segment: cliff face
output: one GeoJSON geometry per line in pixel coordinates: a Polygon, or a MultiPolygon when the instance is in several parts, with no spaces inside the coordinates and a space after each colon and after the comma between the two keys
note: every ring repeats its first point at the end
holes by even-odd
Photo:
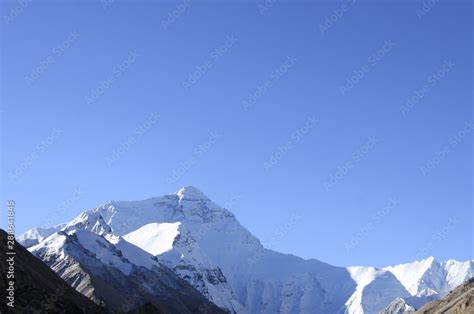
{"type": "Polygon", "coordinates": [[[470,314],[474,313],[474,278],[469,280],[469,281],[453,290],[444,298],[440,300],[434,301],[427,304],[415,313],[422,314],[438,314],[442,313],[449,314],[470,314]]]}
{"type": "MultiPolygon", "coordinates": [[[[247,230],[229,210],[215,203],[195,187],[187,186],[172,194],[136,201],[113,201],[84,211],[74,219],[61,226],[43,229],[33,228],[18,238],[22,244],[37,243],[28,250],[44,262],[74,288],[97,302],[101,300],[111,309],[132,309],[143,306],[147,302],[162,310],[178,313],[222,311],[218,308],[234,313],[321,313],[378,314],[390,305],[389,312],[405,312],[419,308],[431,300],[439,299],[474,275],[474,261],[436,261],[434,257],[408,263],[380,268],[367,266],[336,267],[314,259],[305,260],[296,256],[277,252],[264,247],[257,237],[247,230]],[[157,302],[166,299],[166,304],[157,302]],[[171,300],[176,302],[169,308],[171,300]]],[[[286,233],[299,218],[296,214],[278,233],[286,233]]]]}
{"type": "MultiPolygon", "coordinates": [[[[14,309],[6,305],[5,299],[2,300],[0,307],[0,312],[3,313],[13,312],[18,313],[28,312],[55,313],[100,313],[105,311],[87,298],[73,289],[51,269],[40,260],[35,257],[20,244],[15,241],[15,247],[14,264],[15,268],[14,275],[15,296],[14,309]]],[[[7,257],[7,233],[0,229],[0,264],[3,274],[7,273],[8,266],[7,257]]],[[[2,276],[0,283],[0,290],[4,291],[7,287],[7,276],[2,276]]]]}

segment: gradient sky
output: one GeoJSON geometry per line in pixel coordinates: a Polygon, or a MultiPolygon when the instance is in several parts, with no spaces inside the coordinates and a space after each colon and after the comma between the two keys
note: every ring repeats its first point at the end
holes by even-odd
{"type": "Polygon", "coordinates": [[[212,2],[112,1],[31,1],[22,6],[15,1],[2,1],[1,50],[2,228],[5,224],[6,200],[15,199],[17,235],[32,227],[67,222],[84,210],[111,200],[138,200],[174,192],[184,185],[195,185],[216,202],[231,209],[243,225],[272,249],[338,265],[392,265],[433,255],[439,260],[473,258],[472,111],[472,3],[468,1],[440,1],[428,6],[428,1],[257,1],[212,2]]]}

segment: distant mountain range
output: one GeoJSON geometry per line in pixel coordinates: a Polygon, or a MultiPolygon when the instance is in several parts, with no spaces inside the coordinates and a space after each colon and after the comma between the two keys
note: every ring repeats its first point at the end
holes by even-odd
{"type": "Polygon", "coordinates": [[[150,304],[165,311],[179,313],[310,313],[396,313],[401,309],[412,310],[418,309],[430,301],[442,298],[450,291],[474,276],[473,260],[462,262],[452,260],[440,263],[429,257],[421,261],[378,269],[373,267],[336,267],[314,259],[307,260],[265,248],[255,236],[242,226],[230,211],[216,204],[195,187],[186,187],[173,194],[140,201],[109,202],[101,206],[83,212],[71,222],[49,228],[35,228],[18,237],[19,241],[75,289],[96,302],[103,301],[108,308],[125,311],[150,304]]]}

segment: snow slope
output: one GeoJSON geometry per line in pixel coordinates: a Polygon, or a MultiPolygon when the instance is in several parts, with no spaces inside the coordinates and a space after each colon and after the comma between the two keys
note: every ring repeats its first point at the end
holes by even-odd
{"type": "MultiPolygon", "coordinates": [[[[249,313],[379,313],[396,298],[410,299],[410,304],[420,302],[429,295],[441,296],[452,286],[465,280],[472,275],[472,262],[449,261],[441,264],[428,260],[378,269],[371,267],[336,267],[313,259],[307,260],[291,255],[280,253],[264,248],[260,241],[241,225],[230,211],[216,204],[195,187],[186,187],[173,194],[141,201],[123,202],[110,202],[96,208],[87,210],[62,229],[68,233],[82,230],[99,235],[120,250],[132,264],[152,268],[156,259],[195,288],[213,303],[232,312],[249,313]],[[139,247],[141,253],[126,254],[134,250],[126,246],[139,247]]],[[[97,251],[94,245],[91,249],[100,261],[118,269],[123,273],[129,271],[113,259],[97,251]]],[[[48,247],[53,245],[43,240],[42,246],[48,247]]]]}
{"type": "Polygon", "coordinates": [[[45,238],[58,231],[65,226],[65,224],[61,224],[49,228],[45,228],[37,227],[31,229],[27,231],[23,234],[18,237],[17,241],[25,247],[27,248],[34,245],[38,244],[38,243],[43,241],[45,238]]]}
{"type": "Polygon", "coordinates": [[[145,225],[134,231],[123,236],[125,240],[141,248],[152,255],[159,255],[172,249],[174,240],[175,240],[179,233],[178,229],[181,222],[176,222],[174,223],[152,223],[145,225]]]}
{"type": "Polygon", "coordinates": [[[116,236],[108,235],[102,236],[87,230],[73,229],[75,230],[55,232],[38,244],[29,248],[31,253],[41,259],[62,278],[78,291],[96,302],[105,301],[109,308],[126,312],[149,302],[166,313],[225,313],[206,299],[197,291],[177,276],[167,268],[160,264],[156,258],[148,253],[116,236]]]}
{"type": "Polygon", "coordinates": [[[372,313],[378,313],[383,309],[394,299],[393,296],[405,297],[409,297],[410,295],[403,286],[392,273],[371,267],[349,267],[348,269],[352,278],[357,284],[356,290],[349,300],[346,303],[348,313],[363,313],[367,314],[372,313]]]}
{"type": "Polygon", "coordinates": [[[442,298],[450,291],[474,276],[474,265],[473,261],[460,262],[451,260],[441,263],[437,262],[433,257],[429,257],[423,260],[410,263],[386,267],[384,269],[393,273],[397,278],[405,287],[409,291],[412,296],[424,296],[437,295],[438,298],[442,298]]]}

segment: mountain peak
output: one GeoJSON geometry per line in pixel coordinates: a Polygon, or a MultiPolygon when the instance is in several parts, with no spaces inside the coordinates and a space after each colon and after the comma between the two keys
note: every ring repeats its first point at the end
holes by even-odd
{"type": "Polygon", "coordinates": [[[179,192],[173,193],[178,196],[180,200],[184,199],[195,200],[200,199],[209,200],[209,198],[197,188],[193,186],[186,186],[182,188],[178,191],[179,192]]]}
{"type": "Polygon", "coordinates": [[[112,233],[112,229],[104,220],[99,211],[93,210],[89,210],[82,213],[72,221],[62,228],[66,232],[79,229],[83,229],[91,231],[96,233],[100,235],[105,234],[112,233]]]}
{"type": "Polygon", "coordinates": [[[436,263],[436,260],[434,256],[430,256],[424,259],[419,261],[419,263],[425,265],[429,267],[430,266],[435,263],[436,263]]]}

